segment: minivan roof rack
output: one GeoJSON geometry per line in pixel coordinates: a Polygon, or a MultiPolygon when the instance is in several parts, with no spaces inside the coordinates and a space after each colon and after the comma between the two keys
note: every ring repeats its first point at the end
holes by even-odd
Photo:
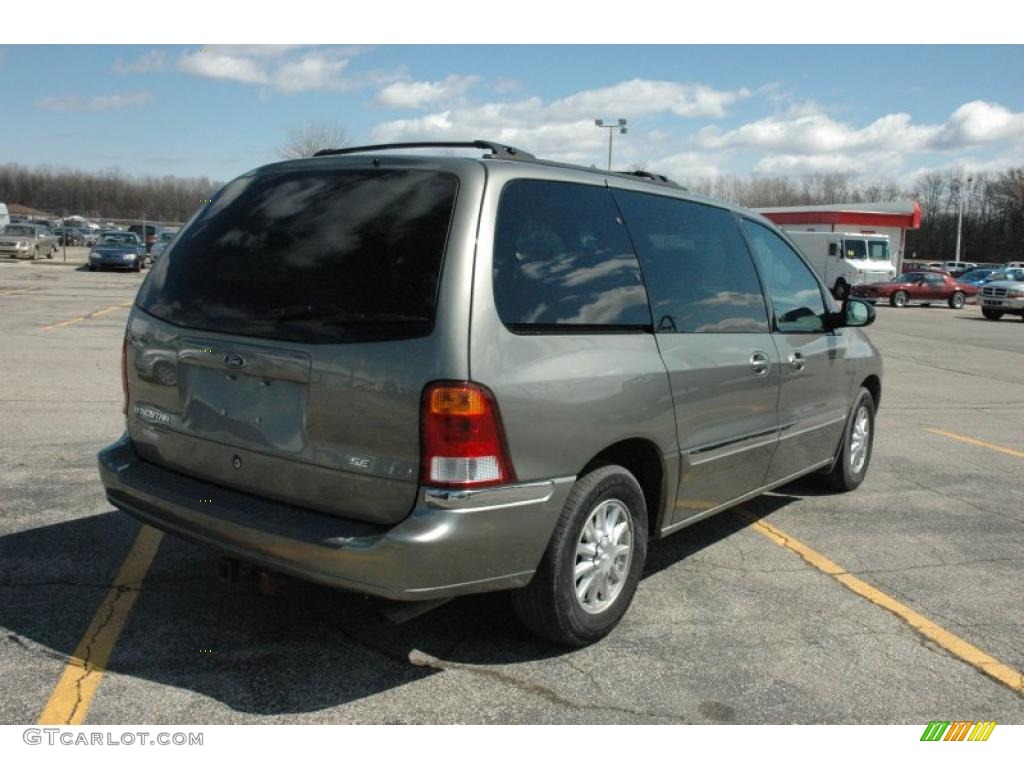
{"type": "Polygon", "coordinates": [[[630,176],[676,188],[685,189],[664,175],[644,170],[631,170],[629,171],[618,171],[616,174],[630,176]]]}
{"type": "MultiPolygon", "coordinates": [[[[501,159],[536,163],[549,166],[580,169],[602,174],[607,173],[598,169],[541,159],[522,149],[487,140],[477,140],[459,141],[423,141],[379,144],[319,150],[314,157],[368,153],[389,150],[437,148],[474,148],[488,151],[487,159],[501,159]]],[[[686,189],[664,175],[644,170],[633,170],[629,171],[613,171],[614,175],[633,178],[686,191],[686,189]]]]}
{"type": "Polygon", "coordinates": [[[314,156],[327,156],[362,153],[385,150],[423,148],[475,148],[489,151],[494,158],[532,161],[536,160],[535,156],[523,150],[510,146],[483,140],[474,140],[470,141],[428,141],[381,144],[320,150],[314,156]]]}

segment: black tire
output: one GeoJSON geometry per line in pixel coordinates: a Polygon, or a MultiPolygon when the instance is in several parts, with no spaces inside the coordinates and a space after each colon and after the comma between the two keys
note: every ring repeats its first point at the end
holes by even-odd
{"type": "Polygon", "coordinates": [[[855,402],[844,434],[841,448],[834,467],[824,478],[825,485],[832,490],[838,492],[846,492],[854,490],[863,482],[870,464],[875,430],[875,403],[870,392],[862,387],[855,402]],[[863,462],[858,461],[855,455],[851,458],[854,439],[863,407],[868,427],[865,439],[863,462]]]}
{"type": "Polygon", "coordinates": [[[948,300],[949,307],[955,309],[961,309],[965,305],[966,299],[965,294],[960,291],[955,291],[948,300]]]}
{"type": "Polygon", "coordinates": [[[999,311],[986,308],[982,308],[982,314],[985,319],[993,321],[997,321],[1001,319],[1003,313],[999,311]]]}
{"type": "Polygon", "coordinates": [[[97,269],[97,267],[89,264],[88,269],[91,272],[95,272],[97,269]]]}
{"type": "MultiPolygon", "coordinates": [[[[647,513],[644,495],[635,477],[621,465],[605,465],[578,479],[569,495],[540,564],[528,586],[512,592],[512,603],[521,621],[534,632],[556,643],[579,647],[595,642],[608,634],[619,622],[629,606],[643,571],[647,541],[647,513]],[[577,547],[581,544],[584,528],[592,514],[607,503],[616,501],[624,508],[623,521],[628,518],[632,548],[625,575],[605,608],[595,605],[595,612],[586,611],[577,597],[577,547]]],[[[601,591],[595,588],[594,601],[598,601],[601,591]]]]}
{"type": "Polygon", "coordinates": [[[837,300],[842,301],[846,299],[850,294],[850,290],[849,286],[843,278],[838,278],[834,286],[833,295],[837,300]]]}
{"type": "Polygon", "coordinates": [[[909,301],[909,294],[905,291],[900,290],[892,294],[890,301],[891,306],[896,307],[906,307],[909,301]]]}

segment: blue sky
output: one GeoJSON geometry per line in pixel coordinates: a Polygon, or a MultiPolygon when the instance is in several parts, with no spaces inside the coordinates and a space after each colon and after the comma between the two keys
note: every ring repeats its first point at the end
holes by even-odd
{"type": "Polygon", "coordinates": [[[18,119],[0,121],[0,162],[65,165],[92,171],[116,167],[129,174],[204,176],[223,181],[276,158],[275,151],[290,130],[314,119],[342,123],[355,143],[432,138],[493,138],[550,158],[604,166],[607,134],[593,126],[594,117],[629,119],[630,133],[615,137],[616,167],[640,164],[684,181],[722,173],[801,174],[818,171],[842,171],[907,183],[924,170],[957,167],[996,170],[1024,163],[1024,46],[452,46],[226,46],[199,44],[192,46],[0,46],[0,70],[7,105],[19,105],[18,119]]]}

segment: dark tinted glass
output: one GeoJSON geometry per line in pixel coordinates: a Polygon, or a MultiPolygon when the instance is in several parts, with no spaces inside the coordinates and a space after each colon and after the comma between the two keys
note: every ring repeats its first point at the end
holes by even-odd
{"type": "Polygon", "coordinates": [[[754,254],[757,259],[772,301],[777,329],[785,333],[824,332],[823,319],[826,309],[820,286],[810,269],[781,237],[763,225],[744,219],[742,225],[751,243],[754,254]]]}
{"type": "Polygon", "coordinates": [[[607,188],[567,183],[527,180],[510,182],[502,192],[496,229],[493,274],[495,300],[501,320],[515,332],[649,329],[651,319],[639,266],[607,188]]]}
{"type": "Polygon", "coordinates": [[[656,195],[618,190],[613,193],[622,211],[640,259],[644,278],[650,295],[656,330],[660,332],[743,332],[768,333],[767,309],[754,266],[732,214],[723,209],[656,195]]]}
{"type": "Polygon", "coordinates": [[[141,289],[137,304],[147,312],[178,325],[237,334],[313,342],[354,341],[427,335],[432,328],[440,270],[457,188],[456,176],[429,171],[353,169],[291,172],[246,176],[231,183],[180,233],[141,289]]]}

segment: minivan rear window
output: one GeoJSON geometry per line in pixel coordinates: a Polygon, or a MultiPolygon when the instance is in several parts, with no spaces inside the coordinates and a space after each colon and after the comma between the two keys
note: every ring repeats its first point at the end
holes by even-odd
{"type": "Polygon", "coordinates": [[[458,183],[454,174],[423,170],[327,169],[255,174],[232,181],[176,238],[166,257],[157,262],[139,294],[138,307],[157,317],[180,326],[249,336],[316,343],[381,340],[429,335],[433,327],[438,284],[458,183]]]}

